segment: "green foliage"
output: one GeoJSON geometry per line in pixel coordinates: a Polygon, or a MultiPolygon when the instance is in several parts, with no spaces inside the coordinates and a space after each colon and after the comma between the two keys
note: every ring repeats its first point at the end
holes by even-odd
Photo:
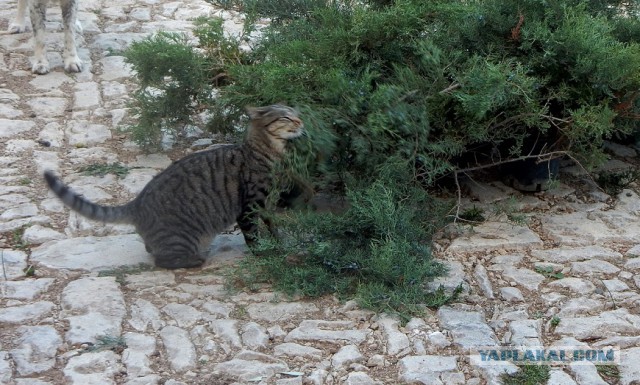
{"type": "Polygon", "coordinates": [[[534,269],[537,273],[541,274],[547,278],[560,279],[564,278],[564,274],[561,272],[555,271],[553,267],[551,266],[541,267],[543,266],[539,266],[534,269]]]}
{"type": "Polygon", "coordinates": [[[616,171],[609,171],[600,173],[596,180],[597,184],[608,194],[612,196],[616,196],[632,184],[640,179],[640,171],[634,168],[629,168],[631,169],[616,171]]]}
{"type": "Polygon", "coordinates": [[[546,365],[520,365],[520,371],[513,374],[505,373],[501,375],[501,380],[504,385],[542,385],[546,384],[550,377],[550,367],[546,365]]]}
{"type": "Polygon", "coordinates": [[[96,163],[81,167],[79,171],[84,175],[93,176],[103,176],[107,174],[113,174],[121,178],[125,177],[129,173],[130,169],[122,164],[116,162],[114,163],[96,163]]]}
{"type": "Polygon", "coordinates": [[[460,290],[449,296],[442,291],[428,293],[425,283],[444,272],[443,266],[431,259],[430,242],[424,236],[434,231],[442,223],[432,223],[432,217],[423,213],[432,212],[436,218],[442,218],[449,207],[430,200],[423,190],[415,187],[397,185],[387,179],[374,182],[369,186],[347,191],[349,207],[343,214],[304,212],[289,212],[283,217],[276,218],[282,236],[277,239],[263,237],[254,252],[257,257],[249,257],[238,266],[232,276],[236,285],[250,285],[257,282],[270,282],[278,289],[290,295],[298,294],[314,297],[334,292],[343,298],[354,296],[364,308],[398,314],[404,318],[420,313],[427,306],[436,306],[444,304],[456,297],[460,290]]]}
{"type": "Polygon", "coordinates": [[[126,340],[121,336],[115,336],[104,335],[96,337],[96,344],[91,344],[84,350],[87,352],[98,352],[108,350],[110,350],[120,354],[127,348],[126,340]]]}

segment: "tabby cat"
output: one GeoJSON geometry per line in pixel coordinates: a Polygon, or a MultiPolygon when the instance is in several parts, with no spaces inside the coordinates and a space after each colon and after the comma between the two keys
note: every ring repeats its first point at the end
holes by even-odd
{"type": "MultiPolygon", "coordinates": [[[[144,241],[147,252],[152,253],[157,266],[169,268],[198,267],[206,260],[204,253],[215,236],[234,222],[238,223],[248,245],[254,243],[258,216],[255,208],[264,206],[270,188],[272,165],[284,155],[286,141],[301,136],[303,124],[294,109],[283,105],[270,106],[247,109],[251,120],[244,143],[237,145],[226,145],[191,154],[175,162],[152,179],[134,200],[121,206],[109,207],[92,203],[72,191],[49,170],[43,174],[49,187],[69,208],[90,219],[113,223],[132,223],[144,241]]],[[[269,229],[273,231],[268,220],[263,218],[269,229]]]]}

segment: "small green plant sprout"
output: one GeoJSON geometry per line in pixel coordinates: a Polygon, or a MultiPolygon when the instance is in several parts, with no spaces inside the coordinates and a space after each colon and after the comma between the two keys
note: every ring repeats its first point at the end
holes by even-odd
{"type": "Polygon", "coordinates": [[[557,279],[561,279],[565,277],[563,273],[559,271],[555,271],[555,269],[551,266],[535,266],[535,271],[540,274],[541,274],[547,278],[557,279]]]}
{"type": "Polygon", "coordinates": [[[35,267],[31,264],[24,268],[23,271],[26,277],[31,277],[35,276],[36,272],[35,267]]]}
{"type": "Polygon", "coordinates": [[[120,178],[125,177],[129,172],[130,168],[127,167],[119,163],[115,162],[113,163],[96,163],[81,167],[79,171],[84,175],[91,176],[104,176],[107,174],[113,174],[120,178]]]}
{"type": "Polygon", "coordinates": [[[126,284],[126,276],[129,275],[138,274],[145,271],[150,271],[154,269],[154,266],[148,264],[142,263],[137,264],[139,265],[127,266],[121,266],[111,269],[99,271],[98,274],[99,277],[104,277],[111,276],[115,277],[115,281],[123,285],[126,284]]]}
{"type": "Polygon", "coordinates": [[[97,352],[107,350],[113,351],[118,354],[121,354],[127,347],[124,337],[120,336],[114,336],[105,335],[96,337],[96,344],[91,344],[84,350],[87,352],[97,352]]]}
{"type": "Polygon", "coordinates": [[[505,373],[501,375],[502,385],[546,385],[550,377],[550,367],[546,365],[521,365],[519,371],[513,374],[505,373]]]}
{"type": "Polygon", "coordinates": [[[11,234],[11,246],[16,249],[22,250],[26,250],[29,248],[29,244],[23,238],[25,230],[30,226],[28,225],[24,225],[14,230],[11,234]]]}
{"type": "Polygon", "coordinates": [[[479,208],[474,205],[472,208],[469,208],[463,211],[459,216],[459,218],[465,221],[472,222],[484,222],[486,219],[483,214],[484,214],[484,209],[480,208],[479,208]]]}
{"type": "Polygon", "coordinates": [[[607,383],[612,384],[618,384],[621,376],[619,366],[617,365],[597,364],[596,367],[598,373],[607,383]]]}
{"type": "Polygon", "coordinates": [[[556,328],[554,327],[558,326],[561,320],[559,316],[555,315],[551,318],[550,323],[551,327],[552,327],[556,328]]]}

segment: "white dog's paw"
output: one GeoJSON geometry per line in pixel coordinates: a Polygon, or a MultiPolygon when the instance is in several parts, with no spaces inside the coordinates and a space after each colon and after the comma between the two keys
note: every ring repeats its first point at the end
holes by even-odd
{"type": "Polygon", "coordinates": [[[49,62],[45,59],[43,60],[36,60],[33,65],[32,67],[32,71],[34,74],[38,74],[43,75],[48,73],[49,71],[49,62]]]}
{"type": "Polygon", "coordinates": [[[8,33],[13,34],[23,33],[28,31],[28,28],[25,22],[22,23],[14,22],[10,24],[8,29],[8,33]]]}
{"type": "Polygon", "coordinates": [[[83,67],[83,62],[77,55],[75,56],[65,58],[65,65],[64,67],[66,72],[81,72],[83,67]]]}

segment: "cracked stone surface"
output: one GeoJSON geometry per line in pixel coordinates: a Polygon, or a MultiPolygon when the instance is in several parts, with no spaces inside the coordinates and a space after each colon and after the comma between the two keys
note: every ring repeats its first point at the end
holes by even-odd
{"type": "MultiPolygon", "coordinates": [[[[512,199],[526,221],[516,224],[499,215],[472,227],[456,225],[434,238],[434,256],[449,268],[449,275],[426,284],[450,292],[460,285],[464,289],[458,301],[404,322],[396,318],[363,310],[353,301],[343,303],[330,296],[314,299],[289,299],[265,285],[252,292],[227,292],[223,268],[248,252],[240,233],[231,231],[217,237],[209,249],[210,258],[203,268],[175,270],[147,269],[154,263],[131,226],[95,223],[70,212],[46,189],[40,173],[52,169],[84,195],[107,205],[129,202],[155,174],[189,152],[218,142],[195,126],[189,136],[190,143],[155,154],[145,154],[120,131],[133,121],[128,104],[135,87],[132,69],[117,52],[159,30],[191,33],[197,16],[221,15],[227,33],[238,33],[244,19],[241,13],[219,9],[206,0],[149,0],[113,1],[83,0],[79,2],[79,19],[85,29],[79,40],[79,53],[87,67],[79,74],[65,74],[61,66],[61,12],[54,7],[49,10],[47,38],[52,71],[43,77],[31,74],[28,61],[32,54],[31,33],[0,35],[0,255],[0,384],[14,385],[160,385],[224,384],[295,385],[499,384],[501,374],[519,369],[511,363],[487,364],[473,349],[569,346],[598,349],[619,346],[619,385],[636,384],[640,379],[640,203],[637,181],[614,198],[594,189],[592,184],[562,180],[556,190],[528,195],[498,182],[463,181],[469,194],[461,202],[491,212],[494,205],[512,199]],[[132,169],[125,178],[82,176],[80,169],[90,164],[119,162],[132,169]]],[[[591,362],[554,365],[547,385],[584,385],[608,383],[591,362]]],[[[623,168],[640,166],[634,149],[608,142],[612,165],[623,168]]],[[[0,1],[0,27],[5,28],[15,13],[17,0],[0,1]]]]}

